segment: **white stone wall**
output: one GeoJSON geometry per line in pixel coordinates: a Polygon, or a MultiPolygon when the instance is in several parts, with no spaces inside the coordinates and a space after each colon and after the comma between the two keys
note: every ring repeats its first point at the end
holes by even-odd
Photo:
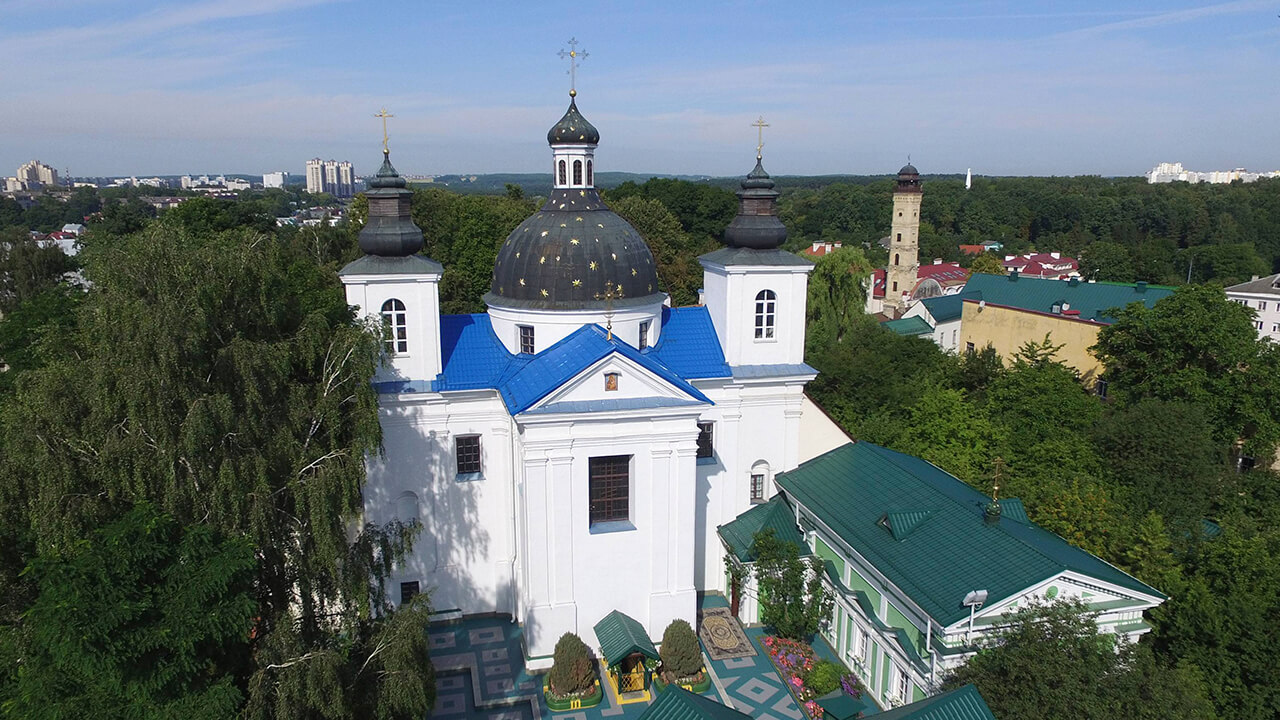
{"type": "Polygon", "coordinates": [[[1260,338],[1269,339],[1273,342],[1280,343],[1280,294],[1249,293],[1227,292],[1227,298],[1255,310],[1254,324],[1260,338]]]}
{"type": "Polygon", "coordinates": [[[343,277],[348,304],[356,307],[359,315],[373,318],[375,323],[381,323],[381,309],[384,302],[393,298],[403,302],[406,309],[408,352],[390,355],[374,377],[374,382],[397,380],[432,381],[442,369],[440,334],[438,287],[440,276],[433,274],[400,275],[355,275],[343,277]]]}
{"type": "Polygon", "coordinates": [[[572,311],[538,310],[489,306],[489,314],[494,333],[510,353],[517,354],[521,352],[519,326],[526,325],[534,328],[535,352],[541,352],[588,324],[597,324],[604,329],[611,321],[613,336],[635,347],[639,347],[639,335],[642,322],[649,322],[648,346],[655,346],[661,334],[662,301],[643,306],[614,309],[609,318],[603,309],[572,311]]]}

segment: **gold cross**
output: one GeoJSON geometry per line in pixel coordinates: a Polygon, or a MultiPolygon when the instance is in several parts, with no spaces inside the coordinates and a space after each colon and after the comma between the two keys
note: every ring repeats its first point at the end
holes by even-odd
{"type": "Polygon", "coordinates": [[[595,293],[596,300],[605,300],[605,312],[607,336],[608,340],[612,341],[612,332],[613,300],[623,297],[623,290],[620,285],[616,285],[611,282],[606,282],[606,293],[595,293]]]}
{"type": "Polygon", "coordinates": [[[569,51],[561,49],[557,55],[562,59],[569,58],[570,66],[568,73],[571,77],[571,84],[570,97],[576,97],[576,68],[581,59],[588,57],[588,53],[584,51],[580,52],[575,49],[579,43],[575,38],[571,38],[567,43],[570,47],[569,51]]]}
{"type": "Polygon", "coordinates": [[[389,154],[388,140],[387,125],[386,120],[396,116],[388,113],[385,107],[376,114],[374,116],[382,119],[384,148],[384,154],[389,154]]]}
{"type": "Polygon", "coordinates": [[[765,122],[761,116],[750,126],[756,127],[758,131],[757,159],[762,159],[763,135],[763,129],[770,126],[770,124],[765,122]]]}
{"type": "Polygon", "coordinates": [[[1004,461],[999,456],[994,460],[995,470],[995,474],[993,486],[992,500],[994,502],[998,501],[999,483],[1001,469],[1004,461]]]}

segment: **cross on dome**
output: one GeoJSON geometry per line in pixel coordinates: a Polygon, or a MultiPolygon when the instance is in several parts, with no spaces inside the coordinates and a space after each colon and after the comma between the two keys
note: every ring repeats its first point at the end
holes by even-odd
{"type": "Polygon", "coordinates": [[[567,51],[561,49],[558,54],[561,59],[568,58],[570,66],[568,72],[571,77],[571,89],[569,93],[571,97],[576,97],[576,69],[580,58],[585,58],[589,55],[586,51],[579,52],[577,49],[578,42],[574,36],[567,43],[571,49],[567,51]]]}
{"type": "Polygon", "coordinates": [[[751,126],[756,127],[758,131],[757,160],[762,159],[763,137],[763,129],[770,126],[770,124],[764,121],[763,116],[760,116],[751,126]]]}
{"type": "Polygon", "coordinates": [[[374,117],[382,118],[384,155],[389,154],[387,123],[386,124],[387,119],[395,117],[394,115],[388,113],[384,106],[374,117]]]}

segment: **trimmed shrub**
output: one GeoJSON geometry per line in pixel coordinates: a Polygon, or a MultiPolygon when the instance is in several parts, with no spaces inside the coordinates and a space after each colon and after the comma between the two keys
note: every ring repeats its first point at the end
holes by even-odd
{"type": "Polygon", "coordinates": [[[818,697],[841,688],[841,680],[848,671],[843,665],[827,660],[819,660],[808,673],[804,679],[804,684],[818,697]]]}
{"type": "Polygon", "coordinates": [[[583,692],[593,687],[595,675],[589,649],[575,633],[565,633],[558,641],[555,647],[552,667],[549,673],[549,685],[553,695],[562,696],[583,692]]]}
{"type": "Polygon", "coordinates": [[[677,619],[672,621],[664,631],[660,653],[664,672],[671,681],[695,676],[702,668],[703,663],[699,644],[696,635],[688,622],[682,619],[677,619]]]}

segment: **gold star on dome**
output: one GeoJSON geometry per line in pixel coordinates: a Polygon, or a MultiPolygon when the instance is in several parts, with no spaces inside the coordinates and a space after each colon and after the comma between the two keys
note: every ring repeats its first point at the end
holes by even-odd
{"type": "Polygon", "coordinates": [[[541,237],[546,237],[549,233],[550,232],[545,230],[541,232],[541,237]]]}
{"type": "Polygon", "coordinates": [[[602,229],[604,228],[603,224],[599,223],[597,223],[597,227],[602,229]]]}
{"type": "Polygon", "coordinates": [[[575,246],[580,244],[580,241],[576,238],[572,238],[570,242],[572,244],[570,245],[575,245],[575,246]]]}
{"type": "Polygon", "coordinates": [[[648,292],[652,292],[653,291],[653,287],[652,284],[650,284],[646,287],[648,288],[648,292]]]}
{"type": "Polygon", "coordinates": [[[596,270],[598,266],[597,262],[593,260],[589,264],[589,269],[594,271],[595,270],[596,270]]]}
{"type": "Polygon", "coordinates": [[[564,203],[560,203],[558,207],[560,209],[564,209],[565,205],[564,203]]]}
{"type": "Polygon", "coordinates": [[[555,261],[558,262],[560,261],[561,257],[560,255],[556,255],[555,257],[555,261]]]}
{"type": "Polygon", "coordinates": [[[637,270],[634,268],[631,269],[631,274],[633,277],[637,276],[637,270]]]}
{"type": "Polygon", "coordinates": [[[523,287],[524,285],[525,287],[525,280],[522,278],[520,278],[519,281],[519,285],[523,287]]]}
{"type": "Polygon", "coordinates": [[[548,297],[549,293],[545,288],[540,290],[540,293],[542,297],[548,297]]]}
{"type": "Polygon", "coordinates": [[[611,253],[611,258],[616,261],[617,260],[617,256],[616,253],[611,253]]]}
{"type": "Polygon", "coordinates": [[[579,287],[581,284],[581,280],[579,279],[573,279],[571,284],[575,287],[579,287]]]}
{"type": "Polygon", "coordinates": [[[521,257],[521,252],[517,251],[515,255],[515,258],[518,259],[521,257]]]}
{"type": "Polygon", "coordinates": [[[540,257],[539,264],[545,264],[545,260],[546,260],[545,256],[541,256],[543,257],[540,257]]]}
{"type": "Polygon", "coordinates": [[[567,227],[566,223],[562,223],[561,222],[560,227],[563,228],[567,227]]]}
{"type": "Polygon", "coordinates": [[[580,216],[575,217],[575,219],[576,222],[582,222],[583,220],[584,219],[580,216]]]}
{"type": "Polygon", "coordinates": [[[585,194],[585,190],[581,190],[583,191],[580,191],[580,196],[581,196],[585,197],[586,193],[585,194]]]}

